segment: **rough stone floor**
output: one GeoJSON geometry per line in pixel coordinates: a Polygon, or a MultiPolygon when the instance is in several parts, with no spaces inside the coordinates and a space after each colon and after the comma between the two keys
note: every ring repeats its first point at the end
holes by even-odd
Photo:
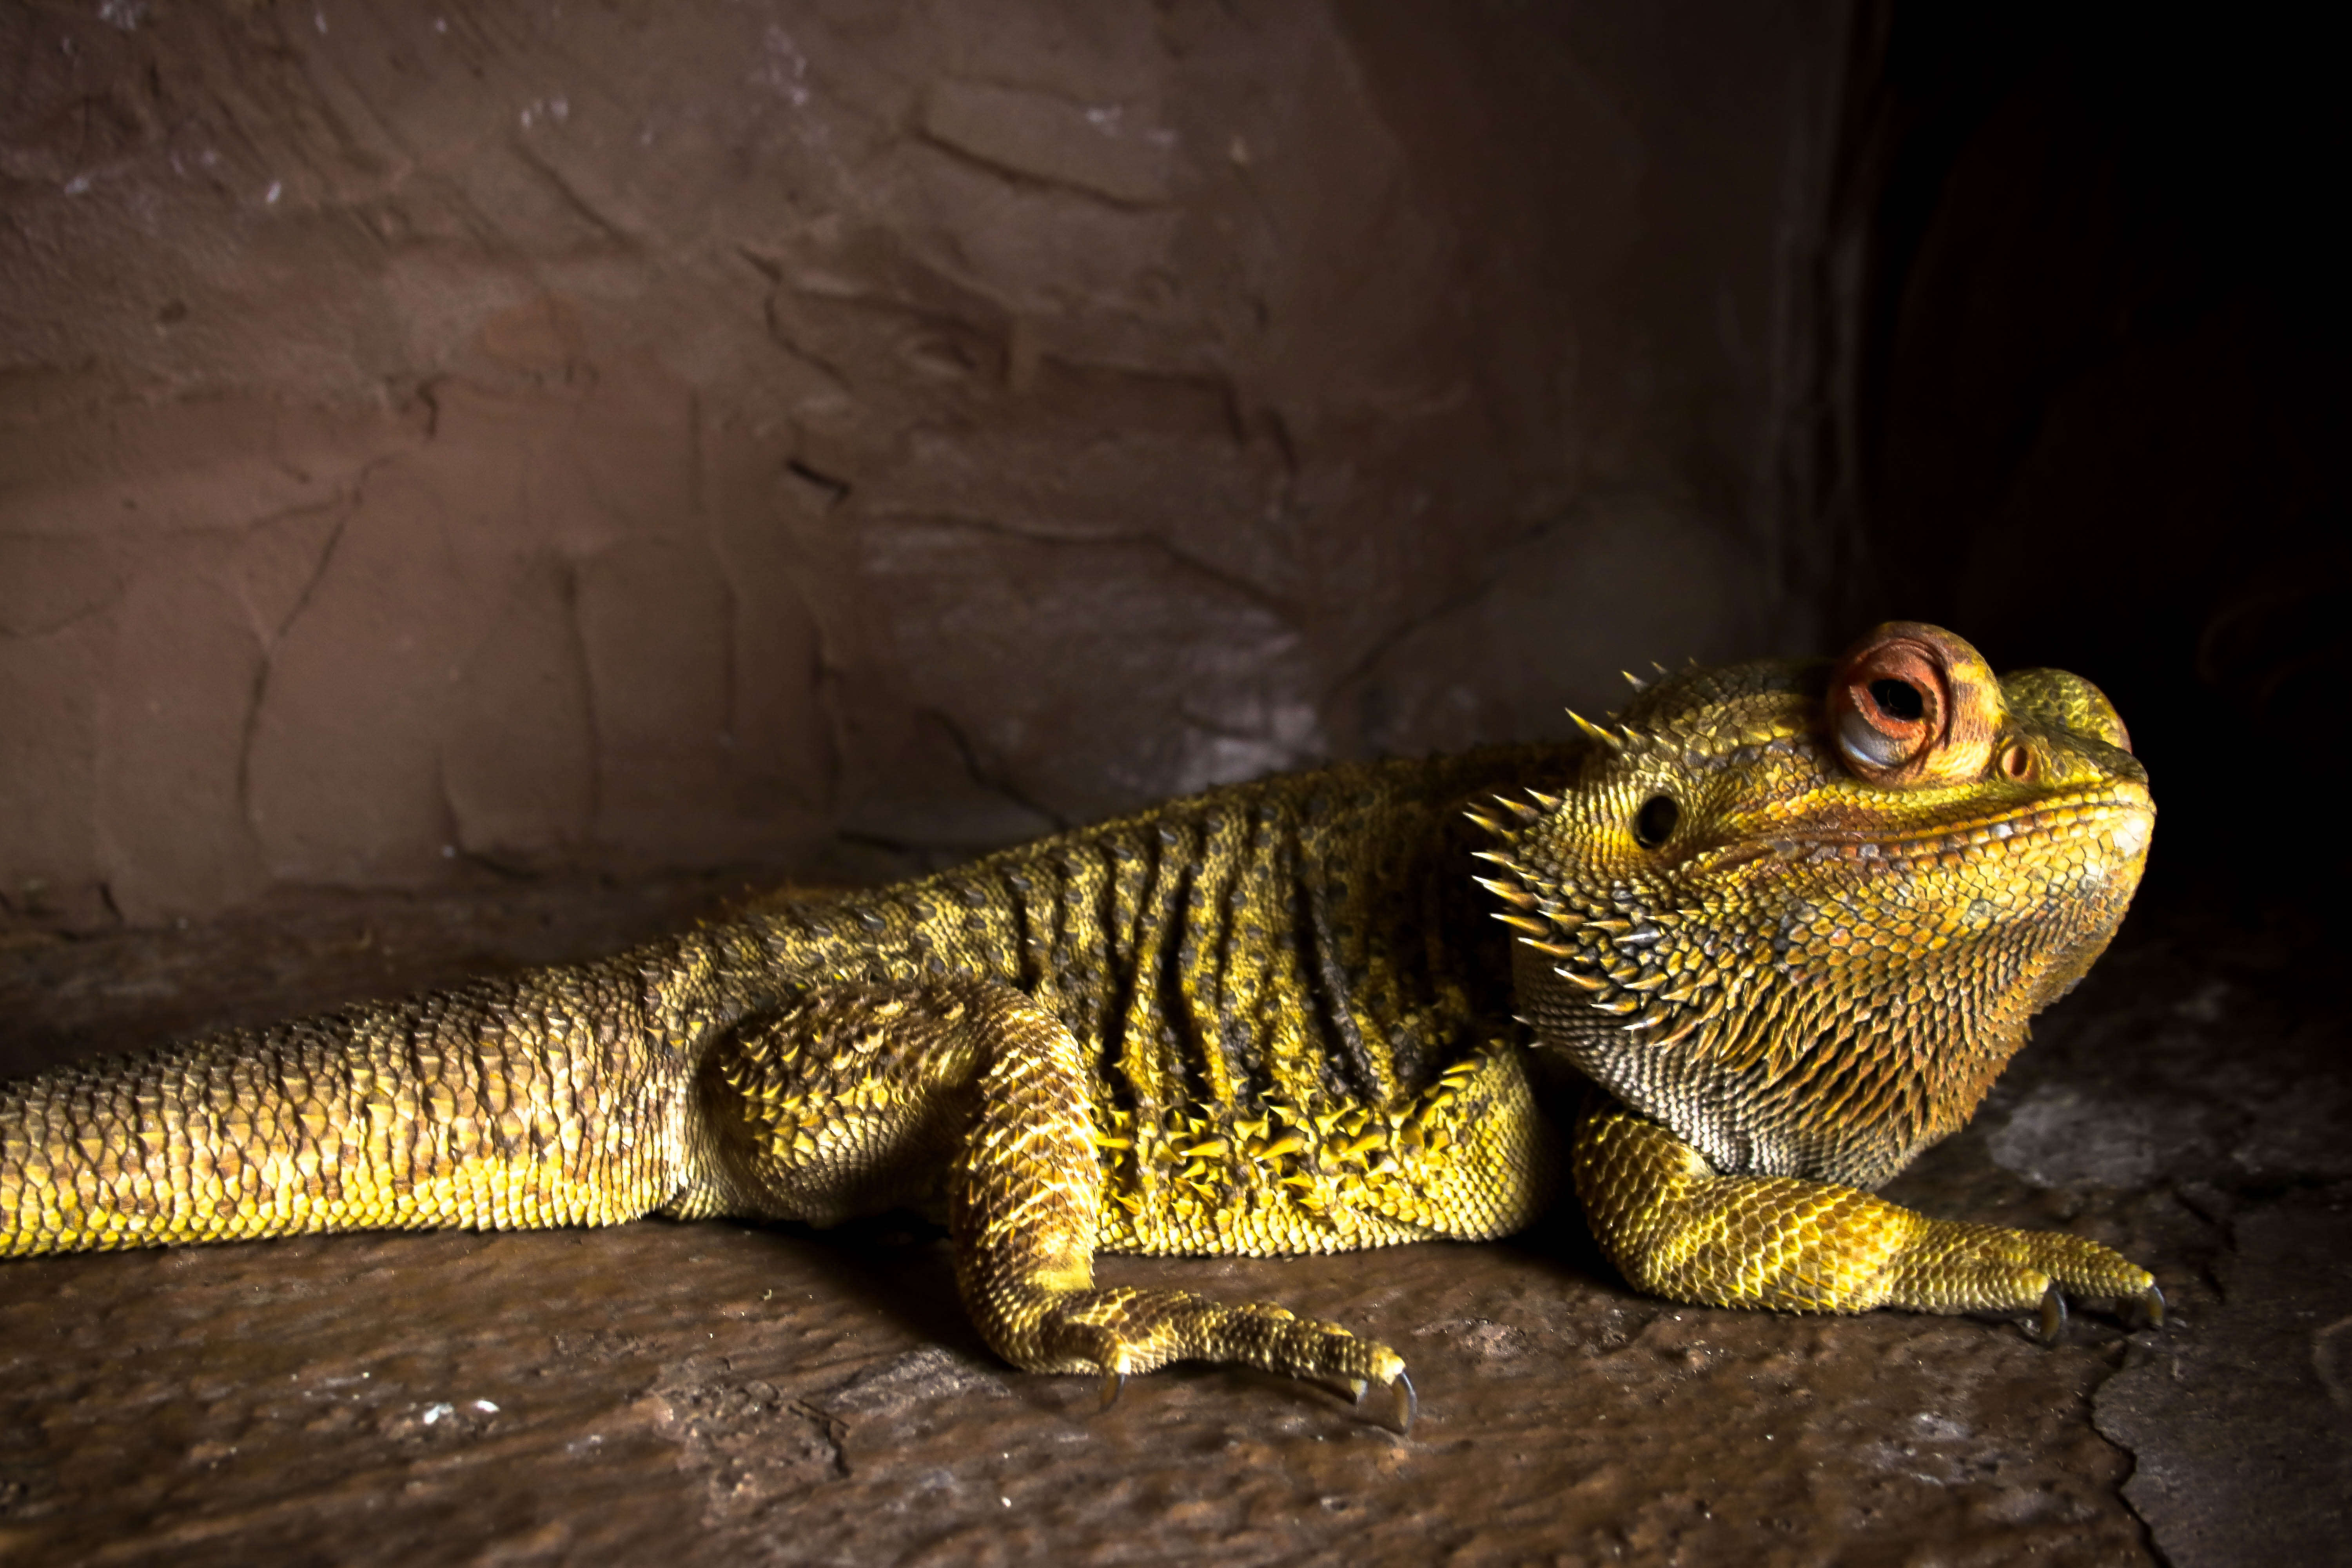
{"type": "MultiPolygon", "coordinates": [[[[0,1264],[0,1558],[11,1563],[869,1563],[1188,1562],[1832,1563],[2328,1563],[2352,1552],[2352,1101],[2340,961],[2319,931],[2156,893],[2082,991],[2054,1012],[1971,1128],[1905,1175],[1894,1194],[1935,1212],[2084,1229],[2152,1265],[2174,1305],[2164,1330],[2126,1334],[2103,1311],[2080,1312],[2053,1349],[2003,1321],[1881,1314],[1845,1321],[1681,1309],[1631,1295],[1595,1254],[1571,1208],[1515,1241],[1271,1262],[1108,1260],[1106,1276],[1279,1300],[1390,1341],[1410,1359],[1423,1414],[1409,1440],[1370,1423],[1330,1391],[1241,1372],[1189,1368],[1139,1382],[1106,1414],[1089,1381],[1020,1376],[994,1363],[959,1315],[941,1237],[908,1219],[832,1233],[651,1221],[604,1232],[350,1237],[0,1264]]],[[[0,1064],[6,1071],[617,945],[716,902],[708,882],[635,888],[540,887],[436,899],[314,900],[212,927],[68,942],[21,935],[0,950],[0,1064]]]]}

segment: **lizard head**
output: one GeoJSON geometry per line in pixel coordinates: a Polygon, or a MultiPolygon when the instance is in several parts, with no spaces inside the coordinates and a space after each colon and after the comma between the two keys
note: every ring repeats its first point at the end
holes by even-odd
{"type": "Polygon", "coordinates": [[[1645,687],[1612,728],[1582,723],[1589,742],[1565,791],[1475,813],[1502,841],[1486,855],[1502,871],[1486,881],[1521,933],[1513,964],[1520,1010],[1538,1037],[1634,1110],[1663,1123],[1725,1172],[1787,1174],[1874,1187],[1967,1120],[2041,1009],[2071,988],[2108,943],[2140,879],[2154,819],[2146,777],[2116,710],[2089,681],[2044,668],[1996,677],[1969,643],[1933,626],[1890,622],[1832,664],[1766,661],[1673,674],[1645,687]]]}

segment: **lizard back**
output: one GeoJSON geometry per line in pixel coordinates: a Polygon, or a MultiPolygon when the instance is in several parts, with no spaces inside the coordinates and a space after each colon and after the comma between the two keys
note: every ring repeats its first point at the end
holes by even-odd
{"type": "Polygon", "coordinates": [[[1515,1059],[1487,1048],[1513,1033],[1507,934],[1486,918],[1468,874],[1479,839],[1463,808],[1492,789],[1554,781],[1574,766],[1573,748],[1521,746],[1443,758],[1345,766],[1226,788],[1018,848],[887,890],[798,900],[761,914],[768,942],[797,986],[903,985],[946,975],[988,978],[1017,987],[1068,1027],[1091,1062],[1089,1109],[1105,1177],[1107,1249],[1161,1252],[1326,1250],[1507,1227],[1537,1184],[1522,1178],[1535,1129],[1515,1059]],[[1510,1149],[1477,1152],[1511,1176],[1487,1196],[1443,1195],[1448,1125],[1500,1114],[1469,1137],[1500,1136],[1510,1149]]]}

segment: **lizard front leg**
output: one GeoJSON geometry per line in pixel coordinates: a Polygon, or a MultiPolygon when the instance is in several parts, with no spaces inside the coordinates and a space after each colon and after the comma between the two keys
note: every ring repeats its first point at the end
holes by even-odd
{"type": "Polygon", "coordinates": [[[1780,1176],[1724,1175],[1666,1130],[1596,1092],[1581,1121],[1574,1158],[1576,1186],[1596,1236],[1632,1283],[1656,1295],[1699,1304],[1854,1313],[1884,1306],[1941,1313],[2041,1309],[2045,1337],[2063,1321],[2064,1295],[2136,1300],[2154,1321],[2161,1320],[2162,1300],[2151,1275],[2104,1246],[2072,1235],[1931,1218],[1851,1187],[1780,1176]]]}
{"type": "Polygon", "coordinates": [[[960,1296],[990,1348],[1024,1371],[1102,1374],[1107,1399],[1130,1376],[1183,1359],[1241,1363],[1293,1375],[1386,1384],[1410,1398],[1402,1359],[1388,1348],[1269,1303],[1228,1304],[1182,1291],[1097,1286],[1093,1275],[1105,1185],[1090,1115],[1094,1084],[1084,1047],[1056,1017],[1019,991],[993,982],[955,979],[907,987],[861,987],[820,994],[788,1016],[758,1025],[716,1054],[704,1076],[704,1106],[732,1187],[769,1213],[825,1219],[913,1194],[927,1164],[935,1174],[940,1151],[948,1151],[946,1196],[960,1296]]]}

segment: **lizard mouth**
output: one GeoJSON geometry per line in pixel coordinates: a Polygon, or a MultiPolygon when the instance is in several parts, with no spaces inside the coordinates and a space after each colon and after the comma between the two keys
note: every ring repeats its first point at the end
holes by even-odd
{"type": "Polygon", "coordinates": [[[2021,809],[1919,831],[1892,835],[1810,832],[1777,834],[1724,848],[1706,858],[1705,870],[1718,871],[1768,858],[1790,862],[1867,861],[1925,862],[1947,856],[1964,857],[2022,841],[2101,840],[2120,861],[2136,860],[2147,848],[2152,835],[2154,806],[2143,795],[2105,793],[2042,801],[2021,809]]]}

